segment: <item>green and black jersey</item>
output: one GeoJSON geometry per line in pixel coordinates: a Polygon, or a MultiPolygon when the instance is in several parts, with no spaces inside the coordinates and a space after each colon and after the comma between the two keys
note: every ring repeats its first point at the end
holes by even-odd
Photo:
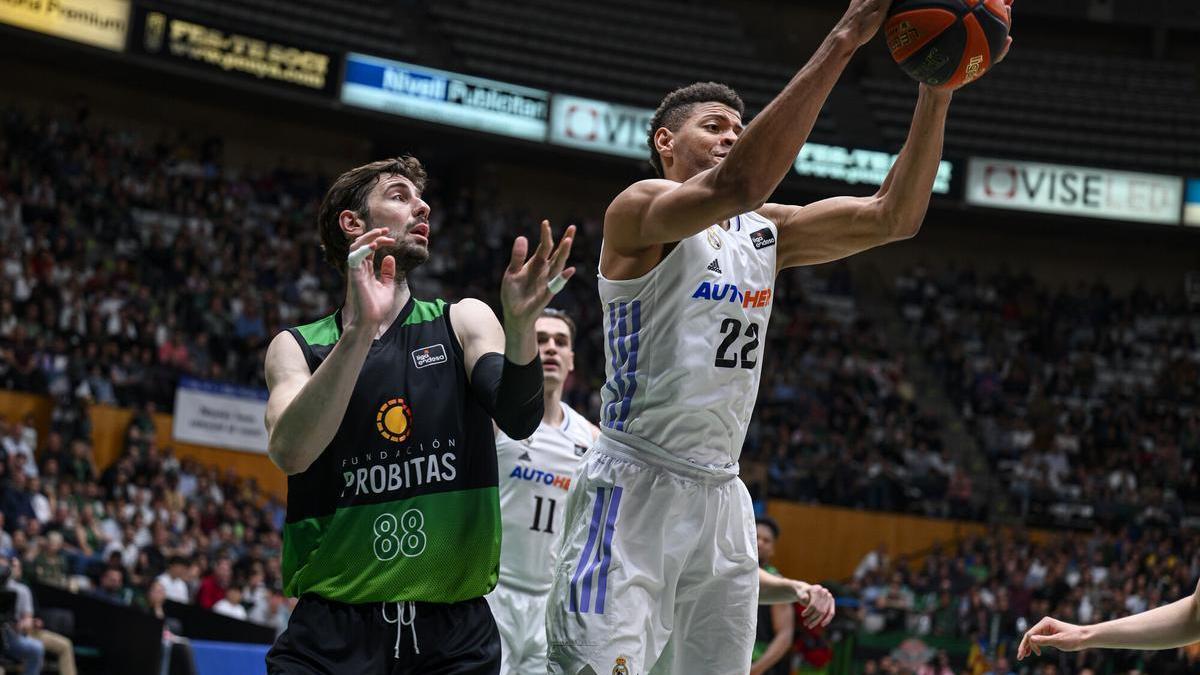
{"type": "MultiPolygon", "coordinates": [[[[498,498],[497,460],[491,419],[472,394],[466,376],[461,347],[451,327],[446,302],[410,300],[389,329],[371,347],[352,394],[343,420],[331,443],[306,471],[289,477],[282,565],[286,593],[294,597],[310,592],[339,602],[416,601],[447,603],[479,597],[491,591],[497,581],[501,531],[498,498]]],[[[312,371],[329,355],[341,334],[341,311],[314,323],[289,330],[300,344],[312,371]]]]}

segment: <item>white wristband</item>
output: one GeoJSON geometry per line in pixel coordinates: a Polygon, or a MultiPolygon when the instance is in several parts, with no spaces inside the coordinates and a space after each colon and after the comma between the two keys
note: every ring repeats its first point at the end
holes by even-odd
{"type": "Polygon", "coordinates": [[[372,250],[370,246],[363,246],[350,252],[347,258],[347,267],[351,269],[359,267],[366,258],[371,254],[372,250]]]}

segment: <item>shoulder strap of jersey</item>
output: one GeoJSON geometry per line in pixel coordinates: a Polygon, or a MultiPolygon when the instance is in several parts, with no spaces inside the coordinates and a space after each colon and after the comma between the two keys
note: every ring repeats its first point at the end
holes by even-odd
{"type": "Polygon", "coordinates": [[[453,327],[450,317],[450,313],[455,304],[446,302],[443,316],[444,326],[455,355],[460,366],[465,368],[465,360],[463,348],[453,327]]]}
{"type": "Polygon", "coordinates": [[[311,347],[335,344],[340,337],[341,331],[341,309],[313,323],[287,329],[297,341],[301,348],[311,372],[315,371],[321,364],[311,347]]]}

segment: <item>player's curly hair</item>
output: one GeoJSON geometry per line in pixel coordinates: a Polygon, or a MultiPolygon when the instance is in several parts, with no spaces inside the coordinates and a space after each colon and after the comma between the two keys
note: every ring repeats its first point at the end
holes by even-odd
{"type": "Polygon", "coordinates": [[[344,210],[354,211],[365,221],[369,220],[368,194],[382,176],[402,176],[411,181],[418,191],[423,191],[427,180],[427,175],[419,160],[408,154],[398,157],[375,161],[352,169],[340,175],[329,189],[323,199],[318,212],[318,226],[326,261],[344,275],[350,242],[339,226],[339,214],[344,210]]]}
{"type": "Polygon", "coordinates": [[[744,104],[740,96],[729,86],[715,82],[697,82],[670,92],[662,101],[652,117],[647,142],[651,154],[650,161],[658,176],[664,176],[662,161],[654,144],[654,137],[657,130],[664,127],[673,132],[678,130],[691,113],[696,104],[711,102],[722,103],[737,111],[741,116],[745,112],[744,104]]]}

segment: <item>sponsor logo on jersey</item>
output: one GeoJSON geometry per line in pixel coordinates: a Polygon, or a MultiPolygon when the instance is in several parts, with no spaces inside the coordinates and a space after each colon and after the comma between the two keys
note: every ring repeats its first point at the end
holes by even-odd
{"type": "Polygon", "coordinates": [[[719,227],[715,225],[706,230],[706,238],[711,247],[718,250],[722,248],[722,242],[720,236],[714,228],[719,227]]]}
{"type": "Polygon", "coordinates": [[[524,451],[518,459],[518,461],[532,461],[532,458],[530,456],[528,451],[524,451]]]}
{"type": "MultiPolygon", "coordinates": [[[[345,497],[349,492],[355,496],[394,492],[407,488],[413,488],[433,483],[454,481],[457,476],[455,453],[449,452],[402,460],[398,462],[382,463],[343,472],[344,488],[340,497],[345,497]]],[[[381,452],[379,457],[385,457],[387,453],[381,452]]]]}
{"type": "Polygon", "coordinates": [[[412,357],[416,368],[420,369],[425,367],[439,364],[447,362],[448,358],[443,345],[439,343],[435,345],[418,348],[412,352],[412,357]]]}
{"type": "Polygon", "coordinates": [[[772,294],[771,289],[751,290],[742,291],[736,284],[702,281],[692,295],[692,299],[700,299],[718,302],[740,303],[744,308],[759,308],[769,306],[772,294]]]}
{"type": "Polygon", "coordinates": [[[571,479],[571,475],[561,475],[528,466],[516,465],[510,473],[510,478],[520,480],[537,483],[560,488],[565,491],[569,489],[571,479]]]}
{"type": "Polygon", "coordinates": [[[756,231],[750,235],[751,241],[756,249],[761,249],[776,245],[776,238],[769,227],[756,231]]]}
{"type": "Polygon", "coordinates": [[[577,457],[581,457],[588,451],[588,446],[579,444],[574,444],[574,452],[577,457]]]}
{"type": "Polygon", "coordinates": [[[378,431],[385,439],[395,442],[403,442],[411,436],[412,422],[412,413],[410,408],[403,398],[392,398],[382,405],[377,413],[376,424],[378,431]]]}
{"type": "Polygon", "coordinates": [[[619,656],[615,659],[615,663],[611,675],[629,675],[627,663],[627,658],[623,656],[619,656]]]}
{"type": "Polygon", "coordinates": [[[706,269],[709,271],[717,272],[716,273],[721,275],[722,271],[720,267],[718,259],[713,259],[706,269]]]}

